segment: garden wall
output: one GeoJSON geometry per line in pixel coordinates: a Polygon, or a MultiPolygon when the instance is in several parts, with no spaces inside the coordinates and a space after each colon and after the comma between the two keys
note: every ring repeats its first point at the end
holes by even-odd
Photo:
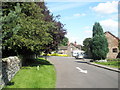
{"type": "Polygon", "coordinates": [[[0,80],[1,78],[0,83],[0,87],[1,89],[4,85],[8,84],[8,83],[20,69],[21,65],[21,60],[16,56],[12,57],[10,57],[2,59],[2,66],[1,64],[0,68],[2,71],[0,74],[0,80]]]}

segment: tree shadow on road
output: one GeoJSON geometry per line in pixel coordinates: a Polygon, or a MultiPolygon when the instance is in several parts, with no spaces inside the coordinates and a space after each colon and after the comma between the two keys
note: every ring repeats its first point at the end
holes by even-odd
{"type": "Polygon", "coordinates": [[[88,62],[82,61],[76,61],[74,62],[81,63],[86,63],[88,62]]]}

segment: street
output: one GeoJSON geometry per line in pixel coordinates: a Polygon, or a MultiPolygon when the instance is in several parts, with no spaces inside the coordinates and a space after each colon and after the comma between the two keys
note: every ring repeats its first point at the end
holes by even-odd
{"type": "Polygon", "coordinates": [[[57,74],[57,79],[56,88],[118,88],[118,73],[113,71],[108,70],[94,66],[88,64],[80,61],[80,59],[76,59],[73,57],[62,57],[52,56],[54,57],[49,57],[48,60],[53,64],[54,64],[57,74]]]}

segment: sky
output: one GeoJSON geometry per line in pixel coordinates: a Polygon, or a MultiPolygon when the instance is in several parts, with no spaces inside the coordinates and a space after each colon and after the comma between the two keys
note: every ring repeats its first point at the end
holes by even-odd
{"type": "Polygon", "coordinates": [[[65,27],[63,27],[67,30],[67,34],[66,37],[68,37],[70,42],[74,43],[76,40],[77,44],[79,44],[83,45],[83,40],[86,38],[92,37],[92,29],[95,22],[99,22],[102,27],[105,33],[105,31],[107,31],[111,32],[113,34],[118,37],[118,1],[106,1],[102,2],[47,2],[46,5],[50,11],[54,16],[60,15],[61,16],[59,20],[64,24],[65,24],[65,27]]]}

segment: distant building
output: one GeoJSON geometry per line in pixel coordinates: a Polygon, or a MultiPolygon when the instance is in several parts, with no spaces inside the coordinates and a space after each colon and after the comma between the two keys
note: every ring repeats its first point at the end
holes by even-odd
{"type": "Polygon", "coordinates": [[[118,47],[118,43],[120,39],[112,34],[113,33],[107,32],[105,32],[106,39],[107,37],[109,51],[107,55],[107,58],[117,58],[120,51],[119,51],[118,47]]]}
{"type": "Polygon", "coordinates": [[[69,43],[68,46],[62,46],[58,47],[58,53],[63,54],[67,54],[68,56],[72,56],[73,51],[76,50],[81,50],[81,45],[77,45],[76,41],[75,43],[69,43]]]}
{"type": "Polygon", "coordinates": [[[61,54],[67,54],[67,50],[68,46],[59,46],[58,49],[58,53],[61,54]]]}

